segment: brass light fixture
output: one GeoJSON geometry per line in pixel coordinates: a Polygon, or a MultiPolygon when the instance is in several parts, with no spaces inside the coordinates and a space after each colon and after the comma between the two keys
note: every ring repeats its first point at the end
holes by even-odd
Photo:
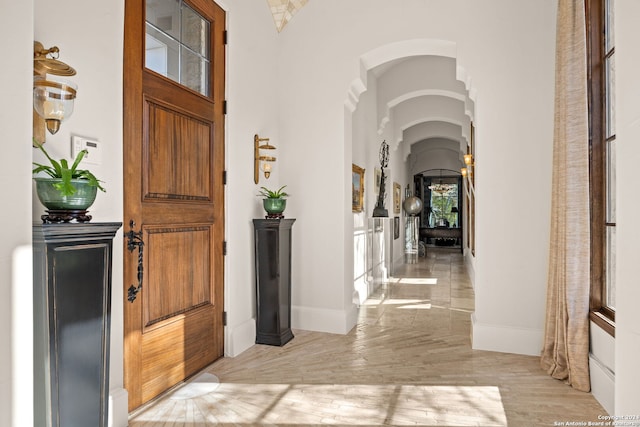
{"type": "Polygon", "coordinates": [[[259,150],[274,150],[277,148],[269,143],[269,138],[261,138],[256,134],[254,137],[254,181],[257,185],[259,181],[259,170],[263,171],[265,178],[269,178],[272,168],[272,163],[276,161],[276,157],[261,155],[259,150]]]}
{"type": "Polygon", "coordinates": [[[468,166],[472,164],[472,154],[465,154],[464,157],[464,163],[468,166]]]}
{"type": "Polygon", "coordinates": [[[41,143],[45,142],[45,126],[52,135],[59,131],[60,123],[70,117],[73,111],[77,87],[71,82],[61,78],[75,75],[76,71],[72,67],[57,59],[59,55],[59,48],[55,46],[45,49],[42,43],[35,41],[34,46],[34,80],[33,99],[35,112],[33,122],[34,126],[33,135],[36,140],[41,143]]]}
{"type": "Polygon", "coordinates": [[[465,154],[464,157],[464,162],[466,166],[466,167],[461,169],[461,173],[463,177],[467,177],[471,178],[473,171],[472,166],[473,168],[473,158],[472,154],[465,154]]]}

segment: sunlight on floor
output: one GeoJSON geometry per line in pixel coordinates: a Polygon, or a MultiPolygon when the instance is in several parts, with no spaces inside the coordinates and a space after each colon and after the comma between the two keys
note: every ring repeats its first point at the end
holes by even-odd
{"type": "Polygon", "coordinates": [[[393,308],[408,309],[431,309],[431,304],[430,300],[418,299],[407,299],[387,298],[383,299],[375,298],[370,298],[363,303],[364,306],[376,306],[380,305],[389,306],[398,306],[393,308]]]}
{"type": "Polygon", "coordinates": [[[215,375],[205,372],[199,374],[187,383],[169,394],[168,398],[175,400],[191,399],[197,397],[213,392],[219,387],[219,380],[215,375]]]}
{"type": "MultiPolygon", "coordinates": [[[[295,425],[324,424],[373,425],[466,425],[501,426],[508,425],[499,388],[494,386],[432,386],[410,385],[346,385],[336,384],[328,385],[306,384],[245,384],[223,383],[213,392],[195,399],[192,410],[201,412],[196,418],[206,422],[242,424],[273,423],[295,425]]],[[[153,425],[146,423],[171,421],[169,412],[158,413],[150,409],[136,416],[134,426],[153,425]]]]}
{"type": "Polygon", "coordinates": [[[431,303],[423,302],[421,303],[403,305],[396,308],[400,309],[431,309],[432,307],[431,303]]]}
{"type": "Polygon", "coordinates": [[[388,298],[383,301],[382,302],[383,305],[396,305],[415,304],[420,303],[424,301],[425,300],[417,299],[400,299],[388,298]]]}
{"type": "Polygon", "coordinates": [[[391,277],[389,281],[391,283],[407,284],[414,285],[437,285],[439,279],[435,278],[399,278],[391,277]]]}
{"type": "Polygon", "coordinates": [[[392,306],[397,306],[393,308],[404,309],[431,309],[432,307],[430,300],[416,299],[405,299],[387,298],[382,300],[374,298],[370,298],[363,303],[364,306],[375,306],[379,305],[392,306]]]}

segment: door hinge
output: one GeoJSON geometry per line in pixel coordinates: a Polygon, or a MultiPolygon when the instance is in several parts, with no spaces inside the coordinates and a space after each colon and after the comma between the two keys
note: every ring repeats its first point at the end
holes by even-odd
{"type": "Polygon", "coordinates": [[[222,107],[223,109],[223,115],[227,115],[227,101],[225,100],[224,99],[222,107]]]}
{"type": "Polygon", "coordinates": [[[225,311],[223,311],[223,326],[227,326],[227,312],[225,311]]]}
{"type": "Polygon", "coordinates": [[[225,241],[223,241],[223,256],[226,256],[227,254],[227,242],[225,241]]]}
{"type": "Polygon", "coordinates": [[[223,185],[227,185],[227,172],[225,169],[223,172],[223,185]]]}
{"type": "Polygon", "coordinates": [[[228,44],[228,32],[229,31],[225,30],[223,32],[223,44],[226,45],[228,44]]]}

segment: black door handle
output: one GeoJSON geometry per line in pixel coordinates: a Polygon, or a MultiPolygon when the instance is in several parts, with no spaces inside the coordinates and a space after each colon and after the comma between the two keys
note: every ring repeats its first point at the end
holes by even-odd
{"type": "Polygon", "coordinates": [[[131,285],[128,289],[128,296],[127,298],[129,302],[133,303],[142,288],[143,276],[143,256],[144,242],[142,236],[143,234],[141,228],[139,232],[134,231],[135,224],[134,220],[130,220],[130,226],[131,230],[124,234],[127,239],[127,249],[132,253],[137,247],[138,251],[138,261],[137,272],[138,286],[131,285]]]}

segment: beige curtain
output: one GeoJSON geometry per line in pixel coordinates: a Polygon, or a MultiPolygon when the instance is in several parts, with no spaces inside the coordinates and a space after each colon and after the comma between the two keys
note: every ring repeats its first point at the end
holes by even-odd
{"type": "Polygon", "coordinates": [[[590,236],[589,231],[589,169],[585,15],[584,0],[558,0],[556,47],[556,79],[551,234],[547,291],[547,308],[544,343],[541,360],[541,365],[552,377],[566,381],[578,390],[589,391],[590,385],[588,361],[589,341],[590,236]]]}

